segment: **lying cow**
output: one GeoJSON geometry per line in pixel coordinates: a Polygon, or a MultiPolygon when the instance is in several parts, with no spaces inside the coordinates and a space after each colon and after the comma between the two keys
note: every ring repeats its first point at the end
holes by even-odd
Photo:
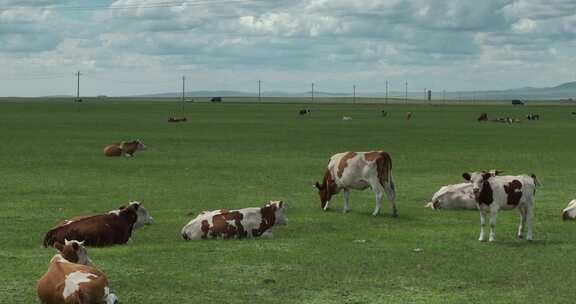
{"type": "Polygon", "coordinates": [[[562,212],[562,216],[563,220],[572,220],[576,219],[576,199],[574,200],[572,200],[568,205],[562,212]]]}
{"type": "Polygon", "coordinates": [[[184,240],[196,240],[214,238],[221,238],[228,239],[235,238],[258,237],[262,236],[269,237],[273,236],[271,228],[275,225],[285,225],[288,221],[284,214],[285,204],[281,201],[271,201],[261,208],[247,208],[236,210],[226,210],[204,211],[181,229],[181,234],[184,240]]]}
{"type": "Polygon", "coordinates": [[[168,122],[186,122],[187,120],[187,118],[185,117],[170,117],[168,120],[168,122]]]}
{"type": "Polygon", "coordinates": [[[83,217],[75,220],[73,219],[62,225],[57,226],[46,233],[43,242],[44,247],[50,246],[57,242],[63,243],[65,239],[73,239],[83,241],[89,246],[107,246],[117,244],[125,244],[130,238],[138,220],[138,210],[141,204],[137,202],[132,202],[125,208],[109,212],[109,213],[83,217]]]}
{"type": "Polygon", "coordinates": [[[109,157],[116,156],[122,156],[133,157],[135,152],[144,150],[146,147],[140,139],[128,142],[123,141],[106,146],[104,149],[104,155],[109,157]]]}
{"type": "Polygon", "coordinates": [[[104,273],[93,267],[83,243],[75,240],[71,241],[65,240],[64,245],[58,242],[53,245],[60,252],[51,259],[48,270],[39,280],[37,286],[37,294],[41,303],[46,304],[99,303],[114,304],[118,303],[118,299],[115,294],[109,292],[107,276],[104,273]]]}
{"type": "Polygon", "coordinates": [[[477,120],[480,122],[484,121],[488,121],[488,114],[485,112],[483,112],[478,118],[477,120]]]}
{"type": "MultiPolygon", "coordinates": [[[[427,203],[425,207],[437,210],[442,209],[467,209],[476,210],[479,208],[474,195],[471,183],[460,183],[458,184],[448,185],[440,188],[433,196],[430,202],[427,203]]],[[[494,170],[490,170],[489,173],[493,176],[499,175],[502,171],[494,170]]]]}
{"type": "MultiPolygon", "coordinates": [[[[113,210],[108,212],[110,214],[116,214],[118,213],[132,204],[137,204],[140,206],[137,210],[137,219],[133,227],[134,230],[138,229],[146,225],[151,225],[154,223],[154,219],[140,202],[136,201],[131,201],[126,205],[120,206],[117,210],[113,210]]],[[[92,214],[88,215],[84,215],[78,216],[58,222],[56,226],[60,226],[69,224],[75,221],[81,220],[89,217],[96,216],[99,214],[92,214]]]]}
{"type": "Polygon", "coordinates": [[[488,172],[481,172],[463,173],[463,178],[472,184],[474,196],[479,206],[481,218],[481,228],[479,240],[486,241],[485,227],[486,221],[486,217],[490,215],[490,229],[489,242],[495,241],[495,233],[496,217],[499,210],[510,210],[517,207],[520,213],[521,219],[517,234],[518,238],[523,238],[524,227],[527,223],[528,228],[526,238],[528,240],[532,240],[533,236],[534,200],[537,182],[535,175],[503,176],[493,176],[488,172]]]}
{"type": "Polygon", "coordinates": [[[320,197],[321,209],[327,210],[332,196],[344,190],[344,214],[350,210],[349,203],[349,196],[351,188],[361,190],[371,187],[375,195],[376,201],[376,205],[372,215],[378,215],[380,211],[383,194],[385,192],[390,203],[391,215],[397,217],[397,211],[395,199],[395,188],[392,176],[392,161],[388,153],[381,151],[374,151],[370,152],[344,152],[333,155],[330,159],[323,178],[322,184],[314,183],[317,189],[320,197]]]}
{"type": "Polygon", "coordinates": [[[409,120],[412,118],[413,114],[412,112],[407,112],[406,115],[406,119],[409,120]]]}
{"type": "Polygon", "coordinates": [[[302,116],[307,115],[311,115],[311,109],[302,109],[300,110],[299,111],[299,115],[302,116]]]}

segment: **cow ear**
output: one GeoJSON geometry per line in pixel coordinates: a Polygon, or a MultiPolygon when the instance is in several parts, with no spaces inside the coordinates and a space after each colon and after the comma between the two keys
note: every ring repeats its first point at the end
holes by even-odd
{"type": "Polygon", "coordinates": [[[505,171],[497,170],[495,170],[495,174],[494,172],[495,175],[499,175],[505,171]]]}
{"type": "Polygon", "coordinates": [[[64,246],[63,244],[59,242],[55,242],[53,246],[59,251],[62,251],[64,246]]]}
{"type": "Polygon", "coordinates": [[[314,186],[315,186],[316,189],[321,190],[321,186],[317,181],[314,186]]]}
{"type": "Polygon", "coordinates": [[[472,176],[468,173],[463,173],[462,176],[465,180],[470,181],[471,177],[472,176]]]}
{"type": "Polygon", "coordinates": [[[118,207],[118,210],[122,210],[126,208],[126,205],[120,205],[122,206],[118,207]]]}

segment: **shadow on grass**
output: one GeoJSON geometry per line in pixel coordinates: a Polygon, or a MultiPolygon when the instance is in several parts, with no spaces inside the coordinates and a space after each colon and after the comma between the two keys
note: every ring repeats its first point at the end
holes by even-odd
{"type": "Polygon", "coordinates": [[[515,248],[527,247],[536,246],[550,246],[561,245],[566,243],[565,241],[555,240],[537,240],[529,241],[516,239],[514,240],[497,241],[493,243],[494,245],[499,246],[515,248]]]}

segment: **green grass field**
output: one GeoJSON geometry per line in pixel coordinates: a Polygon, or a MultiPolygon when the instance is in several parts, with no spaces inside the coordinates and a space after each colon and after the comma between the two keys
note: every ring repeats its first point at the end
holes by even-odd
{"type": "Polygon", "coordinates": [[[81,214],[112,210],[130,200],[141,200],[157,222],[134,233],[130,245],[88,249],[96,265],[108,275],[111,288],[123,303],[575,303],[576,296],[574,262],[576,222],[561,222],[560,211],[576,196],[575,143],[576,120],[573,107],[462,106],[315,104],[313,117],[298,117],[297,110],[310,105],[290,104],[187,104],[184,114],[175,102],[99,102],[77,104],[51,102],[0,102],[0,154],[2,158],[0,190],[0,303],[37,303],[35,286],[56,250],[39,248],[45,232],[61,219],[81,214]],[[499,213],[496,243],[478,243],[479,215],[473,211],[432,211],[422,206],[441,185],[461,182],[462,172],[490,168],[503,170],[510,174],[535,173],[543,184],[536,196],[535,242],[516,241],[515,233],[519,217],[516,211],[499,213]],[[390,218],[385,200],[382,216],[372,217],[374,202],[372,191],[351,192],[351,214],[341,214],[342,195],[334,197],[330,212],[321,212],[313,183],[321,178],[329,157],[336,152],[373,150],[383,149],[391,153],[398,198],[399,218],[390,218]],[[274,198],[288,202],[289,225],[275,228],[273,239],[184,242],[179,235],[180,228],[202,209],[257,207],[274,198]],[[110,142],[141,138],[149,148],[132,158],[104,158],[102,148],[110,142]],[[485,111],[492,116],[524,116],[529,112],[539,113],[543,120],[510,125],[475,122],[479,113],[485,111]],[[171,115],[186,115],[190,120],[185,124],[170,124],[165,121],[171,115]],[[411,122],[404,119],[406,110],[415,113],[411,122]],[[378,116],[383,108],[391,114],[387,119],[378,116]],[[341,121],[343,115],[354,117],[352,121],[341,121]]]}

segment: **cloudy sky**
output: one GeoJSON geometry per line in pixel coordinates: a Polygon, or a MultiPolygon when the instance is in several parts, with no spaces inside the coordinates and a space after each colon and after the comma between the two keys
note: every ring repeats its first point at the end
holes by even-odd
{"type": "Polygon", "coordinates": [[[355,83],[359,91],[383,91],[388,79],[391,90],[403,91],[404,80],[409,82],[409,91],[422,91],[425,87],[438,91],[504,89],[528,86],[551,86],[576,79],[576,1],[572,0],[314,0],[199,0],[195,1],[161,0],[0,0],[0,96],[37,96],[76,93],[75,72],[80,70],[82,95],[126,95],[177,91],[181,86],[180,76],[186,75],[187,90],[230,90],[255,91],[261,79],[263,91],[305,92],[313,81],[320,91],[348,92],[355,83]]]}

